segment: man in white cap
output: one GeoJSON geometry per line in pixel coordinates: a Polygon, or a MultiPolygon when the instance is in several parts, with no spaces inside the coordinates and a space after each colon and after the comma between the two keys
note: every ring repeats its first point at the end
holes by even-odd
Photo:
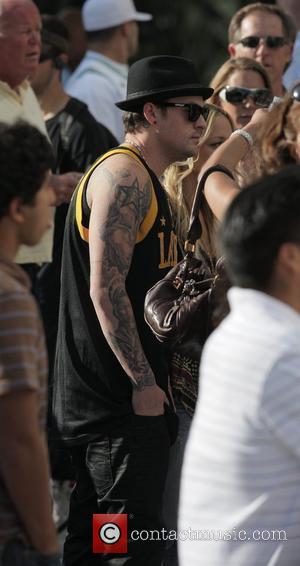
{"type": "Polygon", "coordinates": [[[94,117],[108,128],[120,142],[123,138],[124,134],[123,130],[122,113],[113,103],[125,98],[129,59],[136,54],[138,47],[138,36],[139,32],[137,22],[151,20],[152,16],[147,13],[136,12],[133,0],[86,0],[83,6],[82,13],[83,24],[86,34],[88,50],[81,63],[67,82],[66,89],[68,93],[86,103],[94,117]]]}

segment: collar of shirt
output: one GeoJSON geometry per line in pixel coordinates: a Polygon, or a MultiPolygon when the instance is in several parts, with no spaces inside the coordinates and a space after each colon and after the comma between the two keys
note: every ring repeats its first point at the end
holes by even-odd
{"type": "Polygon", "coordinates": [[[282,301],[271,296],[263,292],[252,289],[247,289],[236,287],[232,287],[228,292],[228,300],[232,311],[245,310],[252,312],[257,309],[265,311],[278,319],[288,323],[300,326],[300,316],[295,309],[282,301]]]}
{"type": "Polygon", "coordinates": [[[24,80],[17,88],[18,89],[12,89],[6,82],[0,81],[0,87],[1,91],[16,99],[19,103],[23,103],[22,102],[26,93],[30,86],[30,84],[28,80],[24,80]]]}

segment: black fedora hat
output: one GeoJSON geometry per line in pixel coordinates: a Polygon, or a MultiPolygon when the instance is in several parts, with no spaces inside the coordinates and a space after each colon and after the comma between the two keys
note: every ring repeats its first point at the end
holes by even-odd
{"type": "Polygon", "coordinates": [[[192,95],[200,96],[207,100],[213,93],[213,89],[208,87],[203,86],[199,83],[195,67],[192,61],[181,57],[171,56],[155,56],[143,58],[134,63],[129,69],[127,87],[127,99],[116,103],[120,109],[127,111],[139,112],[147,101],[159,101],[171,97],[176,97],[192,95]]]}

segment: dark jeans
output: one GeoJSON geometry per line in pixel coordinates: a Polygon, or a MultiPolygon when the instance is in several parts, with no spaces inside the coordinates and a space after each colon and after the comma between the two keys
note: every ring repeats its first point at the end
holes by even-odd
{"type": "Polygon", "coordinates": [[[54,555],[50,556],[42,555],[38,552],[25,546],[25,544],[19,540],[12,540],[4,545],[0,545],[0,566],[60,566],[61,563],[58,555],[54,555]]]}
{"type": "Polygon", "coordinates": [[[164,555],[165,540],[132,541],[129,534],[134,530],[159,530],[163,527],[161,519],[162,500],[169,459],[170,440],[164,416],[148,417],[130,415],[122,419],[120,426],[107,436],[98,439],[85,446],[72,449],[75,468],[77,472],[76,485],[71,495],[68,533],[64,548],[64,566],[98,566],[102,565],[119,566],[127,565],[134,566],[160,566],[164,555]],[[128,554],[92,554],[92,514],[105,514],[128,513],[128,554]]]}

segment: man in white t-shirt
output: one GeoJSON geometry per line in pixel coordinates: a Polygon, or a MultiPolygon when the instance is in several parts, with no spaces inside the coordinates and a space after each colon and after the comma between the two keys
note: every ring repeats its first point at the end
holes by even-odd
{"type": "Polygon", "coordinates": [[[122,112],[115,106],[115,102],[124,99],[126,95],[126,89],[129,59],[135,55],[138,49],[138,35],[139,31],[137,22],[151,20],[152,16],[147,13],[137,12],[132,0],[85,0],[82,11],[82,20],[86,35],[88,49],[81,62],[66,84],[66,91],[72,96],[86,103],[90,111],[97,120],[109,129],[119,142],[123,140],[124,132],[122,118],[122,112]]]}
{"type": "Polygon", "coordinates": [[[300,172],[298,167],[292,166],[271,177],[267,178],[241,192],[231,204],[221,229],[221,240],[229,274],[234,286],[229,292],[230,313],[208,340],[203,353],[200,374],[200,394],[185,457],[182,479],[179,525],[181,566],[295,566],[299,564],[300,550],[300,255],[300,172]]]}

